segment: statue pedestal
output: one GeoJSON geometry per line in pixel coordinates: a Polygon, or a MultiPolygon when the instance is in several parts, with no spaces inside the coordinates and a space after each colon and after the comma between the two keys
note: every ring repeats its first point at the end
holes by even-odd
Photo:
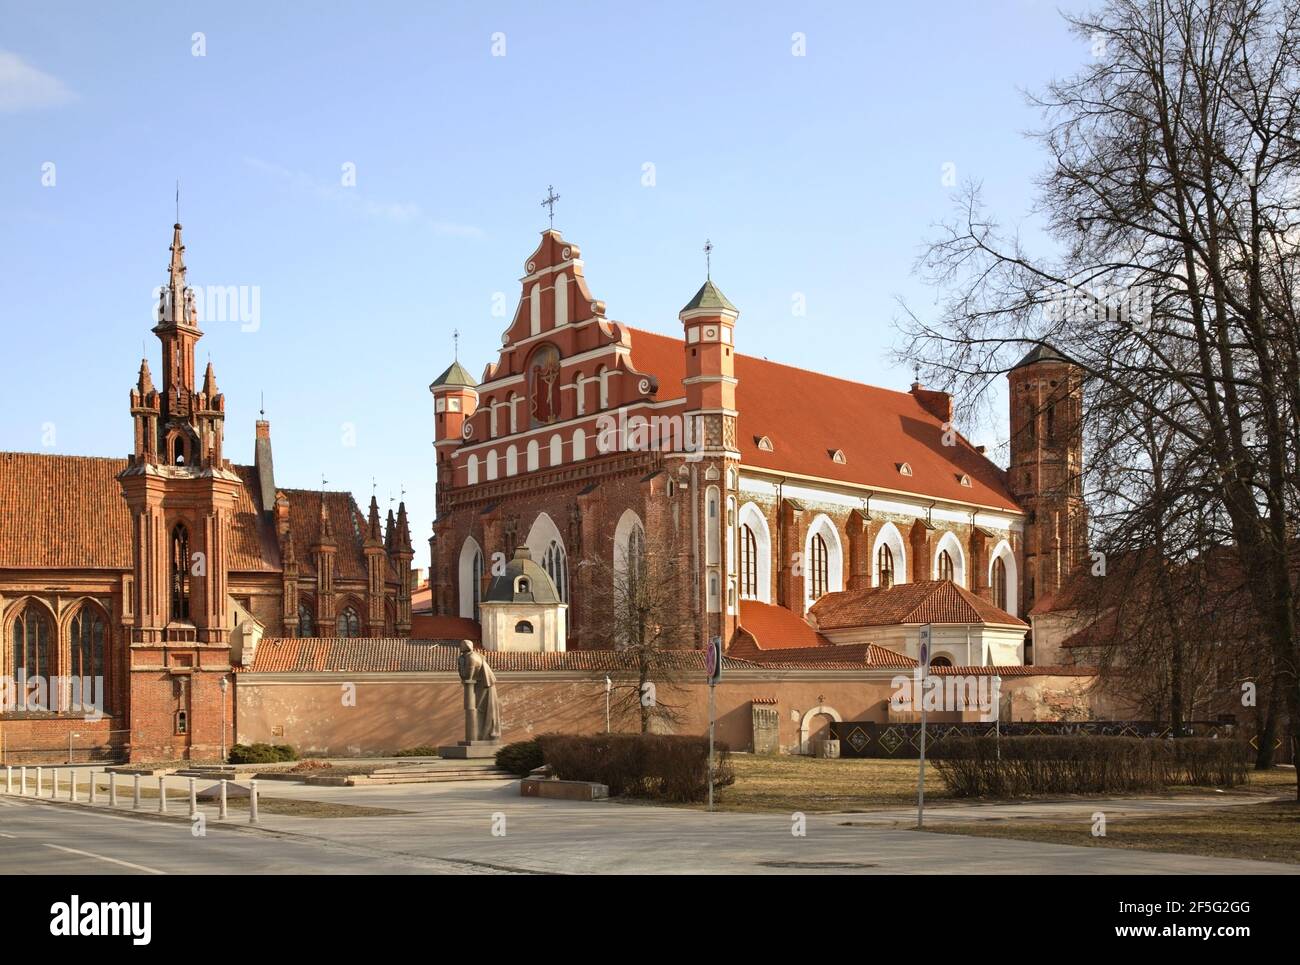
{"type": "Polygon", "coordinates": [[[446,759],[462,759],[493,758],[501,745],[500,740],[493,740],[483,741],[475,740],[473,741],[460,741],[457,745],[439,746],[438,751],[439,757],[446,759]]]}

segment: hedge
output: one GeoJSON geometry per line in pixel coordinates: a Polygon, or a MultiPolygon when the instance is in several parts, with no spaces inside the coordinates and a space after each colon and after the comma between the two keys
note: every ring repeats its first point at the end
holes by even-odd
{"type": "Polygon", "coordinates": [[[297,760],[296,751],[289,745],[257,743],[251,745],[237,744],[230,749],[229,762],[235,764],[247,764],[254,763],[259,764],[287,762],[297,760]]]}
{"type": "Polygon", "coordinates": [[[496,752],[495,761],[498,767],[520,776],[526,776],[533,770],[544,765],[541,747],[537,738],[505,745],[496,752]]]}
{"type": "MultiPolygon", "coordinates": [[[[708,793],[708,742],[706,737],[634,734],[603,734],[594,736],[544,735],[538,738],[544,763],[550,765],[558,779],[598,782],[608,786],[611,796],[639,797],[672,802],[702,801],[708,793]]],[[[728,745],[715,742],[714,788],[733,784],[734,778],[728,745]]]]}
{"type": "Polygon", "coordinates": [[[1014,797],[1041,794],[1094,794],[1160,790],[1173,785],[1234,786],[1247,782],[1250,753],[1246,741],[1193,738],[1161,740],[1122,737],[1068,736],[1025,736],[1019,737],[958,737],[943,740],[934,750],[935,765],[955,797],[1014,797]]]}

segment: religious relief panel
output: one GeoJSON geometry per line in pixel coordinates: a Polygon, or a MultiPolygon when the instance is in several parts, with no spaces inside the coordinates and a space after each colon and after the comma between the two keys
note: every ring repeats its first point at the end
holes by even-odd
{"type": "Polygon", "coordinates": [[[546,345],[536,351],[529,363],[527,375],[531,426],[535,427],[556,422],[560,417],[560,358],[558,350],[554,346],[546,345]]]}

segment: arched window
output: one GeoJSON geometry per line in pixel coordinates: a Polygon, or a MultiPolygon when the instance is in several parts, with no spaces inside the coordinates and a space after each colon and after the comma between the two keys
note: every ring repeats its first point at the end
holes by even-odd
{"type": "Polygon", "coordinates": [[[51,648],[53,633],[51,621],[45,611],[30,603],[16,618],[12,629],[13,653],[12,676],[17,679],[20,675],[52,677],[53,669],[51,662],[52,652],[51,648]]]}
{"type": "Polygon", "coordinates": [[[190,590],[190,553],[187,528],[179,522],[173,527],[171,541],[171,620],[190,620],[189,602],[190,590]]]}
{"type": "Polygon", "coordinates": [[[528,442],[526,452],[526,467],[527,471],[536,471],[539,467],[539,459],[540,447],[537,439],[533,439],[528,442]]]}
{"type": "Polygon", "coordinates": [[[534,629],[532,623],[525,620],[520,620],[515,626],[515,632],[522,634],[534,634],[534,629]]]}
{"type": "Polygon", "coordinates": [[[472,614],[475,622],[480,621],[480,607],[482,592],[482,584],[484,568],[483,554],[476,552],[472,564],[472,614]]]}
{"type": "Polygon", "coordinates": [[[887,544],[882,543],[878,549],[877,558],[878,585],[883,588],[890,588],[894,583],[894,562],[892,550],[887,544]]]}
{"type": "Polygon", "coordinates": [[[355,608],[346,605],[338,615],[336,622],[336,635],[340,637],[352,638],[361,637],[359,616],[355,608]]]}
{"type": "Polygon", "coordinates": [[[626,555],[626,570],[629,586],[634,592],[645,573],[644,535],[640,525],[632,526],[628,539],[626,555]]]}
{"type": "Polygon", "coordinates": [[[568,584],[567,561],[564,549],[558,541],[552,541],[545,552],[542,562],[543,567],[551,578],[562,602],[568,602],[568,584]]]}
{"type": "Polygon", "coordinates": [[[992,579],[993,599],[996,606],[1005,611],[1007,607],[1007,574],[1004,559],[1000,556],[994,560],[992,570],[992,579]]]}
{"type": "Polygon", "coordinates": [[[827,544],[821,533],[813,535],[810,545],[811,555],[809,563],[810,593],[811,600],[816,600],[827,593],[829,582],[829,565],[827,544]]]}
{"type": "Polygon", "coordinates": [[[753,530],[748,524],[742,524],[740,528],[740,546],[739,551],[740,561],[741,592],[742,598],[756,598],[758,594],[758,558],[757,539],[753,530]]]}
{"type": "Polygon", "coordinates": [[[582,427],[574,430],[572,441],[572,456],[575,461],[584,459],[586,455],[586,435],[582,427]]]}
{"type": "Polygon", "coordinates": [[[106,625],[102,613],[94,606],[87,604],[82,606],[71,623],[70,655],[72,676],[80,678],[102,678],[104,674],[105,635],[106,625]]]}
{"type": "Polygon", "coordinates": [[[559,466],[563,461],[563,441],[560,435],[556,434],[550,438],[549,445],[549,466],[559,466]]]}
{"type": "Polygon", "coordinates": [[[298,637],[313,637],[316,635],[314,614],[310,605],[305,602],[300,602],[298,606],[298,637]]]}
{"type": "Polygon", "coordinates": [[[937,655],[930,659],[929,668],[952,667],[953,665],[951,660],[949,657],[942,655],[937,655]]]}
{"type": "Polygon", "coordinates": [[[938,560],[938,580],[952,581],[954,578],[954,569],[952,557],[946,549],[940,552],[938,560]]]}
{"type": "Polygon", "coordinates": [[[479,462],[476,454],[471,454],[468,458],[466,464],[467,480],[467,484],[472,485],[477,484],[479,476],[479,462]]]}

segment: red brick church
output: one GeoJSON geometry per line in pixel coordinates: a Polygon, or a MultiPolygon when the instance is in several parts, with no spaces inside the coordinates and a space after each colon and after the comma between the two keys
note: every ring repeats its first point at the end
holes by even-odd
{"type": "Polygon", "coordinates": [[[0,452],[0,674],[4,740],[10,753],[68,746],[107,747],[136,759],[215,758],[234,741],[232,671],[250,662],[262,636],[410,636],[413,554],[405,505],[382,526],[376,501],[364,516],[349,493],[278,487],[274,477],[269,422],[256,422],[252,464],[235,464],[225,455],[225,402],[210,362],[199,379],[194,350],[202,334],[184,263],[180,224],[176,224],[154,332],[162,345],[158,385],[145,359],[129,396],[134,445],[126,459],[0,452]],[[103,681],[94,698],[81,682],[103,681]]]}
{"type": "Polygon", "coordinates": [[[1033,351],[1010,373],[1011,467],[1002,470],[952,427],[952,398],[916,383],[906,392],[863,385],[738,353],[744,330],[739,311],[709,278],[679,312],[679,338],[637,329],[612,320],[586,281],[579,249],[552,228],[525,262],[518,307],[503,335],[499,356],[476,378],[457,361],[434,381],[437,514],[431,546],[433,627],[476,627],[494,561],[510,559],[520,546],[547,571],[567,609],[567,649],[607,649],[612,645],[597,606],[608,573],[643,547],[671,547],[688,646],[721,635],[730,655],[765,660],[859,660],[873,645],[916,657],[918,625],[933,624],[935,664],[979,667],[1033,662],[1027,615],[1086,555],[1086,511],[1081,494],[1081,379],[1078,371],[1048,351],[1033,351]]]}

